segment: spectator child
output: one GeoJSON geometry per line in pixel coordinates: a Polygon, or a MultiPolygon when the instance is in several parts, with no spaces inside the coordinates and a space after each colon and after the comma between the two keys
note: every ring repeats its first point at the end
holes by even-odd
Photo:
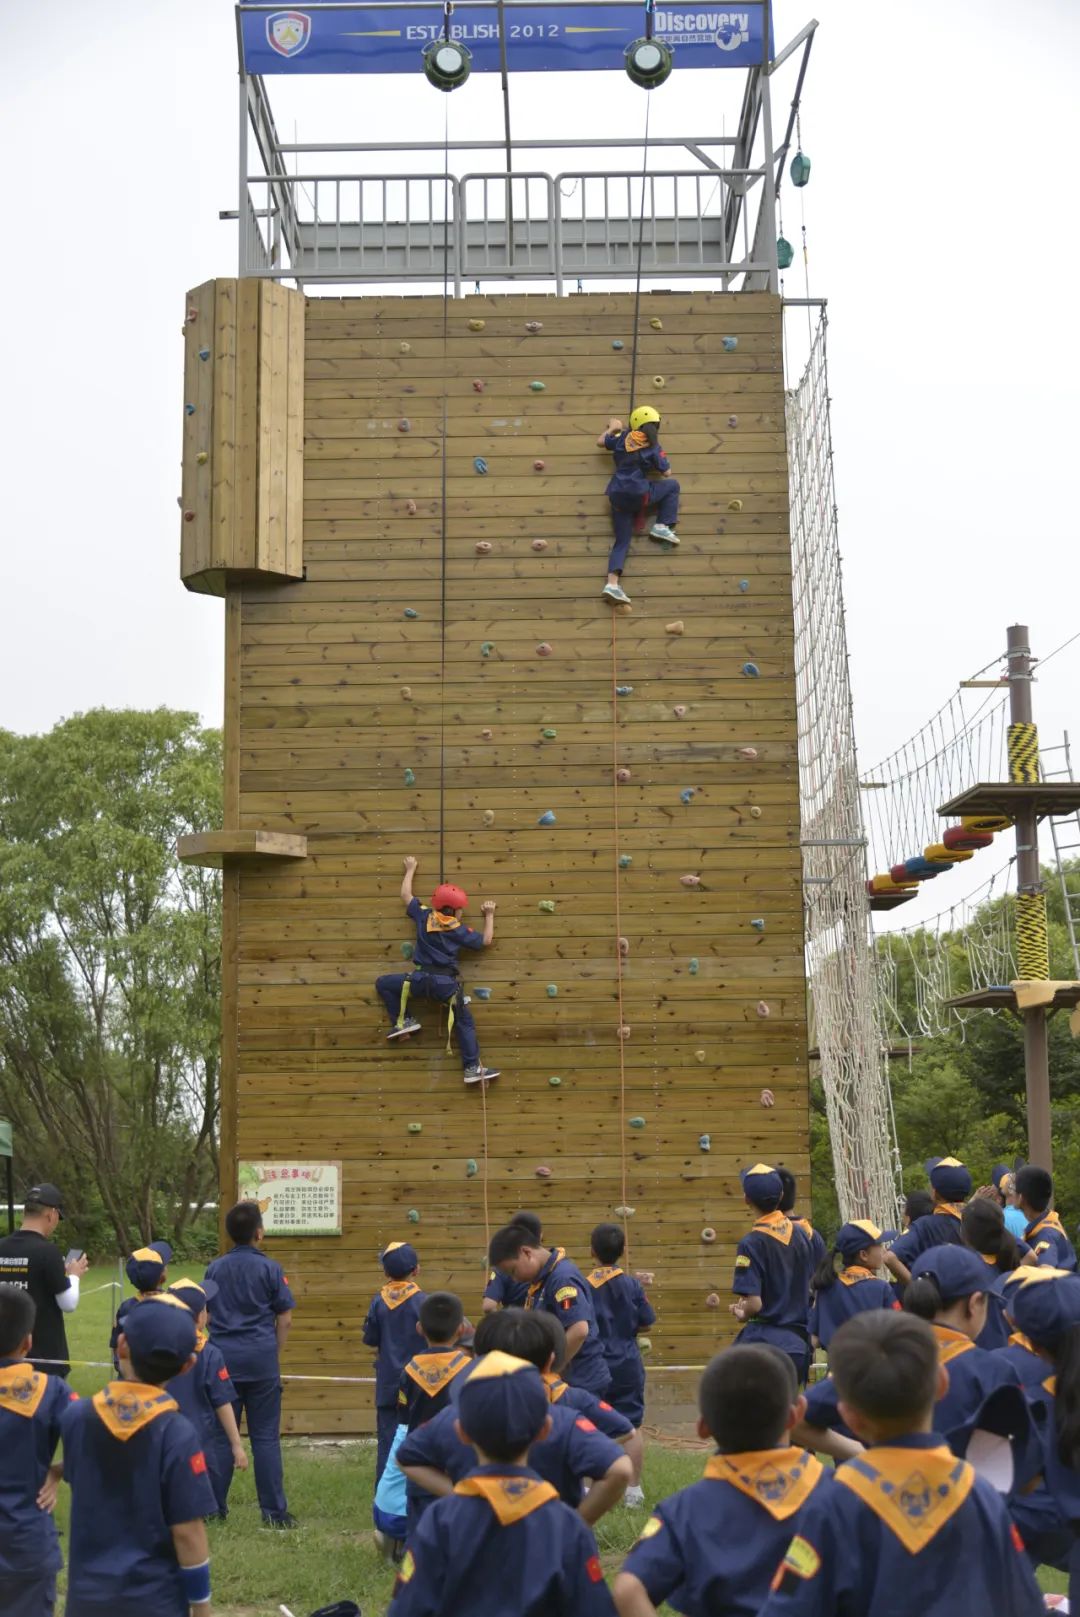
{"type": "Polygon", "coordinates": [[[126,1314],[137,1302],[156,1295],[165,1289],[168,1279],[168,1265],[172,1259],[172,1248],[167,1242],[157,1241],[136,1250],[125,1260],[125,1273],[135,1292],[134,1296],[123,1299],[118,1308],[110,1336],[110,1348],[114,1369],[119,1373],[116,1347],[126,1314]]]}
{"type": "Polygon", "coordinates": [[[490,1241],[489,1264],[528,1287],[524,1308],[539,1308],[554,1315],[567,1333],[567,1357],[563,1375],[571,1385],[580,1386],[602,1398],[606,1396],[611,1378],[601,1343],[591,1291],[577,1267],[566,1257],[562,1248],[551,1248],[541,1243],[532,1230],[520,1225],[508,1225],[497,1231],[490,1241]]]}
{"type": "MultiPolygon", "coordinates": [[[[644,1421],[645,1370],[637,1337],[656,1322],[656,1315],[638,1278],[627,1274],[618,1264],[625,1249],[625,1233],[619,1225],[607,1223],[596,1226],[590,1236],[591,1252],[597,1266],[587,1275],[603,1352],[611,1378],[605,1399],[639,1431],[644,1421]]],[[[625,1500],[629,1507],[639,1507],[644,1503],[640,1482],[640,1464],[638,1464],[625,1500]]]]}
{"type": "Polygon", "coordinates": [[[790,1354],[800,1386],[806,1382],[810,1352],[808,1325],[811,1266],[810,1244],[778,1207],[783,1195],[783,1182],[775,1169],[761,1162],[739,1175],[747,1205],[756,1216],[751,1231],[738,1242],[732,1289],[737,1299],[729,1309],[743,1327],[736,1339],[739,1343],[766,1342],[790,1354]]]}
{"type": "Polygon", "coordinates": [[[464,1310],[460,1298],[449,1292],[434,1292],[423,1296],[416,1328],[427,1344],[427,1351],[416,1354],[406,1363],[399,1382],[398,1403],[398,1422],[411,1431],[437,1414],[449,1401],[451,1384],[470,1364],[470,1355],[458,1345],[465,1330],[464,1310]]]}
{"type": "Polygon", "coordinates": [[[1069,1272],[1076,1270],[1076,1254],[1056,1212],[1052,1211],[1053,1178],[1046,1170],[1028,1165],[1017,1171],[1015,1178],[1015,1193],[1018,1206],[1028,1222],[1024,1234],[1025,1241],[1030,1245],[1039,1264],[1069,1272]]]}
{"type": "Polygon", "coordinates": [[[896,1309],[900,1306],[889,1283],[878,1275],[884,1260],[881,1231],[869,1221],[855,1220],[843,1225],[837,1234],[833,1247],[825,1256],[814,1275],[810,1327],[813,1340],[825,1350],[839,1326],[855,1314],[870,1309],[896,1309]],[[838,1257],[842,1266],[838,1272],[835,1264],[838,1257]]]}
{"type": "Polygon", "coordinates": [[[227,1445],[233,1468],[248,1470],[248,1457],[240,1439],[235,1413],[236,1394],[223,1355],[207,1334],[208,1307],[218,1291],[215,1283],[206,1279],[201,1283],[186,1278],[173,1282],[166,1295],[178,1298],[191,1313],[196,1325],[195,1363],[192,1368],[169,1380],[165,1388],[195,1428],[200,1438],[218,1508],[215,1515],[223,1521],[227,1515],[227,1505],[219,1463],[221,1440],[227,1445]]]}
{"type": "MultiPolygon", "coordinates": [[[[1006,1227],[1001,1205],[983,1196],[975,1196],[963,1209],[961,1221],[965,1244],[980,1255],[987,1266],[998,1279],[1016,1269],[1031,1253],[1027,1244],[1019,1242],[1006,1227]]],[[[977,1347],[992,1350],[1007,1347],[1009,1330],[1000,1289],[987,1292],[987,1320],[977,1340],[977,1347]]]]}
{"type": "Polygon", "coordinates": [[[409,1243],[391,1242],[379,1258],[387,1281],[371,1301],[363,1328],[363,1342],[376,1350],[375,1369],[375,1398],[377,1426],[376,1486],[383,1473],[398,1424],[398,1396],[402,1373],[415,1347],[420,1308],[425,1295],[415,1278],[419,1268],[419,1260],[415,1248],[409,1243]]]}
{"type": "Polygon", "coordinates": [[[891,1273],[906,1285],[914,1261],[922,1251],[940,1244],[963,1244],[961,1221],[962,1205],[972,1193],[972,1180],[969,1170],[954,1157],[931,1159],[926,1165],[933,1203],[931,1214],[915,1220],[886,1253],[885,1262],[891,1273]]]}

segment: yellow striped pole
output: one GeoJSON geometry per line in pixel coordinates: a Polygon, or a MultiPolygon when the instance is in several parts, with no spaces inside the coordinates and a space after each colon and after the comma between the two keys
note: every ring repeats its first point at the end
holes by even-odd
{"type": "Polygon", "coordinates": [[[1014,783],[1035,784],[1039,778],[1039,755],[1037,726],[1032,722],[1014,722],[1009,725],[1007,735],[1007,745],[1010,779],[1014,783]]]}

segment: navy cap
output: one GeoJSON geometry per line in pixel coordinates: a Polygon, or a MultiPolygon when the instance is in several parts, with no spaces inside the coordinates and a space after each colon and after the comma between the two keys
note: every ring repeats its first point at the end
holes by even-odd
{"type": "Polygon", "coordinates": [[[126,1260],[125,1271],[131,1284],[139,1291],[150,1291],[157,1287],[163,1272],[172,1258],[172,1248],[167,1242],[159,1241],[137,1249],[126,1260]]]}
{"type": "Polygon", "coordinates": [[[1070,1272],[1044,1267],[1022,1266],[1007,1277],[1005,1308],[1021,1332],[1038,1346],[1051,1347],[1061,1338],[1069,1327],[1080,1324],[1080,1277],[1070,1272]]]}
{"type": "Polygon", "coordinates": [[[915,1259],[911,1267],[912,1280],[925,1277],[934,1280],[944,1302],[950,1302],[978,1293],[1001,1293],[1001,1280],[999,1274],[981,1255],[966,1247],[941,1244],[926,1250],[915,1259]]]}
{"type": "Polygon", "coordinates": [[[932,1188],[945,1200],[951,1202],[963,1201],[970,1196],[973,1188],[970,1171],[957,1159],[950,1157],[930,1158],[924,1165],[932,1188]]]}
{"type": "Polygon", "coordinates": [[[780,1175],[774,1167],[763,1163],[759,1163],[740,1172],[740,1180],[745,1194],[755,1205],[768,1208],[771,1203],[773,1207],[778,1206],[783,1196],[783,1182],[780,1175]]]}
{"type": "Polygon", "coordinates": [[[182,1278],[170,1284],[167,1290],[168,1295],[176,1297],[197,1317],[218,1293],[219,1288],[216,1282],[206,1278],[202,1282],[187,1278],[182,1278]]]}
{"type": "Polygon", "coordinates": [[[388,1245],[380,1255],[380,1261],[386,1274],[393,1279],[404,1279],[418,1267],[419,1257],[413,1246],[409,1243],[393,1242],[388,1245]]]}
{"type": "Polygon", "coordinates": [[[193,1354],[196,1343],[196,1329],[193,1315],[184,1303],[168,1294],[137,1301],[125,1313],[121,1328],[132,1358],[166,1378],[178,1372],[193,1354]]]}
{"type": "Polygon", "coordinates": [[[523,1451],[536,1438],[548,1414],[549,1404],[548,1391],[537,1368],[526,1361],[498,1350],[479,1358],[458,1396],[459,1420],[470,1440],[483,1450],[493,1444],[504,1444],[523,1451]]]}
{"type": "Polygon", "coordinates": [[[837,1233],[834,1244],[841,1254],[846,1264],[854,1263],[861,1251],[883,1241],[883,1232],[869,1220],[855,1220],[844,1224],[837,1233]]]}
{"type": "Polygon", "coordinates": [[[63,1199],[62,1192],[54,1185],[48,1182],[43,1182],[30,1188],[26,1193],[24,1200],[56,1209],[63,1218],[63,1199]]]}

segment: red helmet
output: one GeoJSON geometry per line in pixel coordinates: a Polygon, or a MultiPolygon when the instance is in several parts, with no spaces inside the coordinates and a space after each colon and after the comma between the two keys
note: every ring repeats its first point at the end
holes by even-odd
{"type": "Polygon", "coordinates": [[[468,898],[464,890],[454,885],[445,883],[439,885],[434,892],[432,903],[435,910],[452,909],[456,910],[467,908],[468,898]]]}

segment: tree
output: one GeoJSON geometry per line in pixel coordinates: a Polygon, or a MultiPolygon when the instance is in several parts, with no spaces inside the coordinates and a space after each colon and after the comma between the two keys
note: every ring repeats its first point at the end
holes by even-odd
{"type": "Polygon", "coordinates": [[[46,735],[23,737],[0,731],[0,1106],[14,1123],[22,1162],[69,1189],[74,1210],[88,1215],[99,1205],[121,1253],[162,1233],[179,1239],[216,1185],[220,1015],[220,880],[215,872],[179,865],[173,852],[178,835],[217,827],[221,818],[221,744],[219,732],[201,729],[195,715],[160,709],[151,712],[95,710],[62,722],[46,735]]]}

